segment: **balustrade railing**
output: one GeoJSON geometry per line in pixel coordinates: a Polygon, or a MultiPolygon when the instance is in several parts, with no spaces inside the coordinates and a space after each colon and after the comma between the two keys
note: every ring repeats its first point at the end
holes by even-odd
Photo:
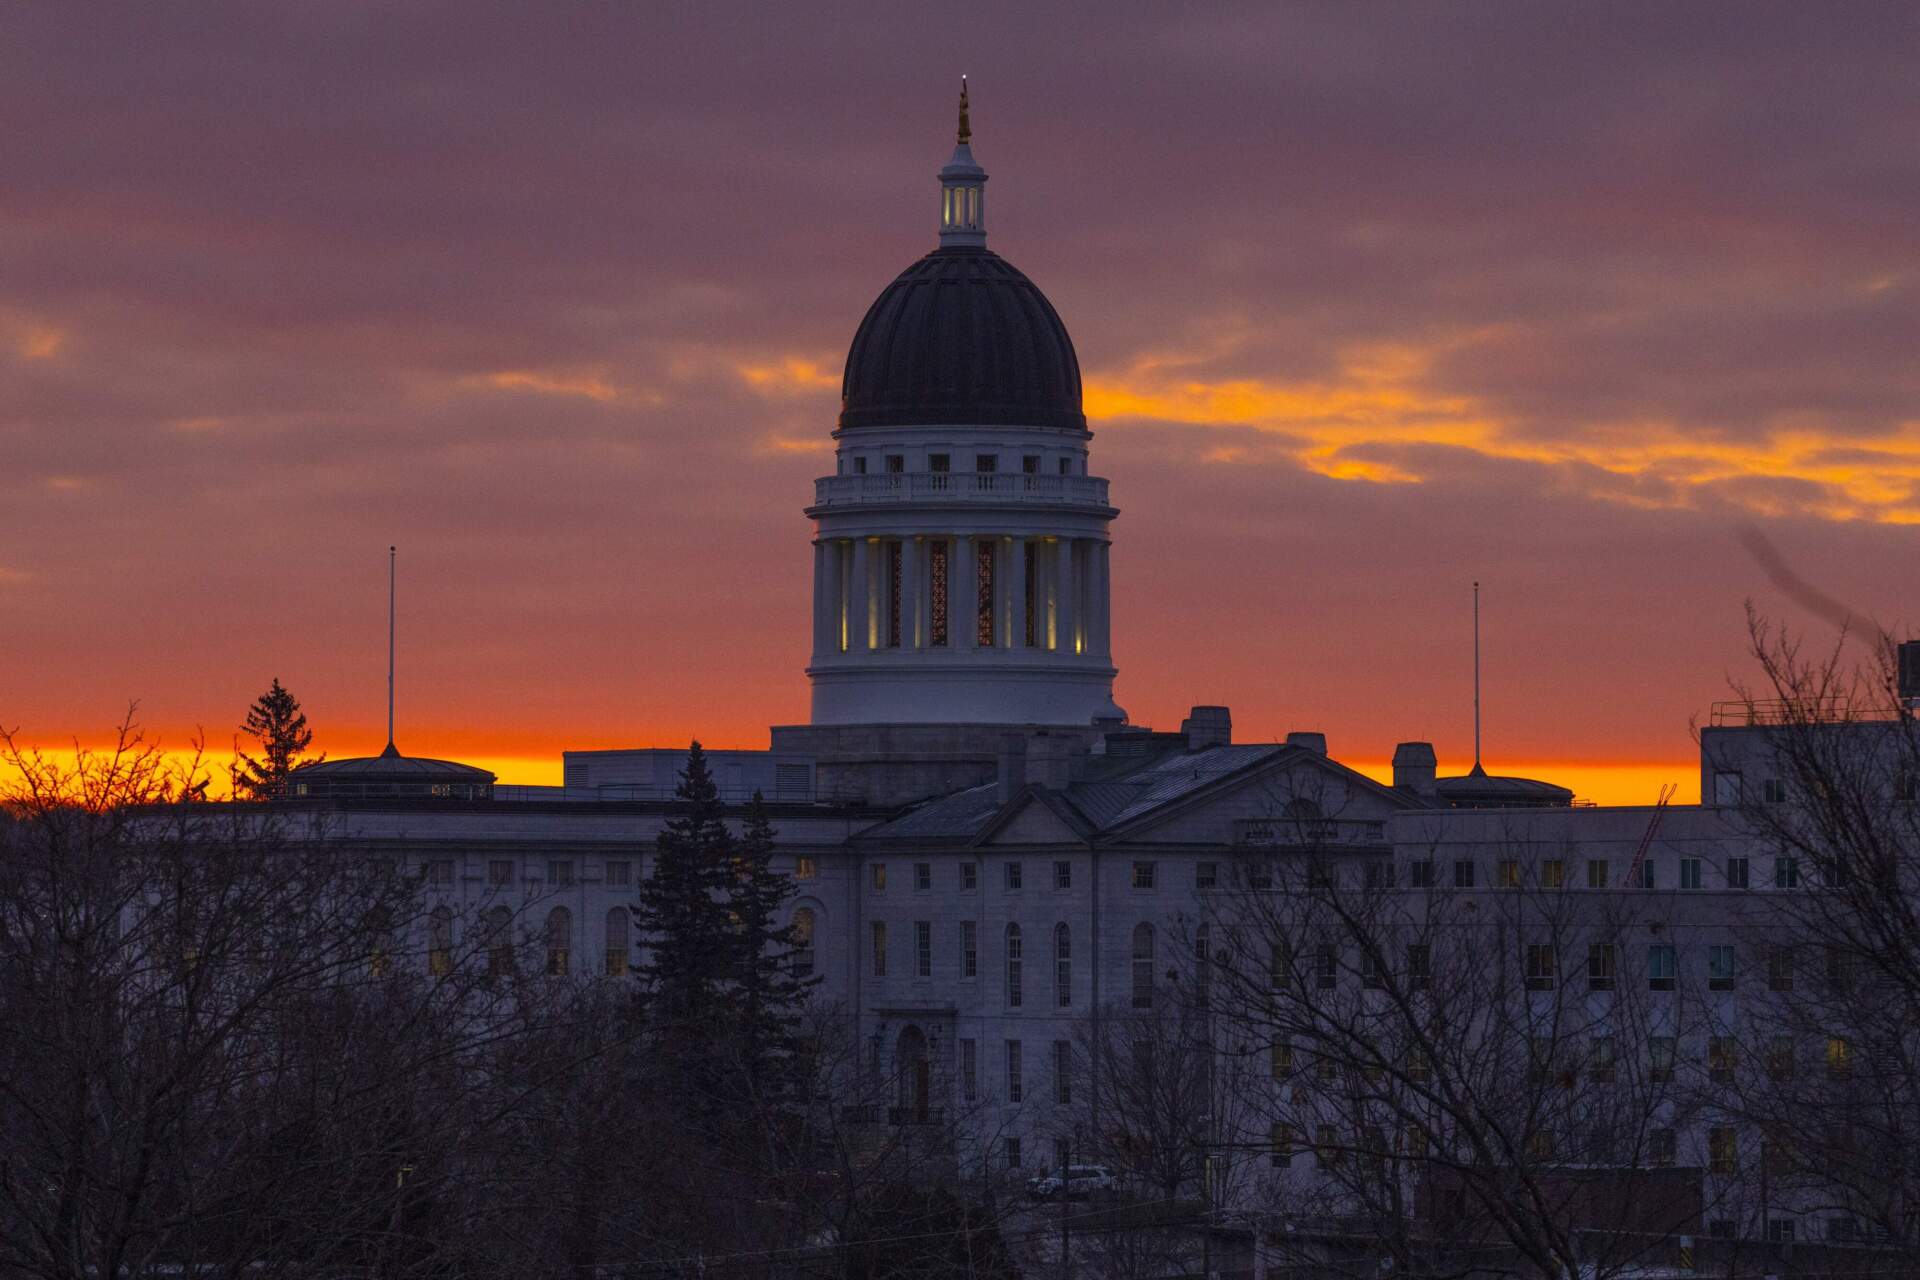
{"type": "Polygon", "coordinates": [[[816,505],[830,505],[916,501],[1066,503],[1080,505],[1105,506],[1108,501],[1108,481],[1100,477],[1045,475],[1016,472],[899,472],[829,476],[816,479],[816,505]]]}

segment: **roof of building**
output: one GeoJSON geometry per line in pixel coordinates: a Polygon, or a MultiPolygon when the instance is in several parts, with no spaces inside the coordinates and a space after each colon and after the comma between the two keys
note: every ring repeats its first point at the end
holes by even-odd
{"type": "Polygon", "coordinates": [[[284,793],[291,799],[329,799],[439,797],[479,799],[490,797],[497,776],[490,771],[462,763],[433,758],[403,756],[390,742],[379,756],[336,759],[300,765],[288,776],[284,793]]]}
{"type": "Polygon", "coordinates": [[[1080,370],[1068,332],[1046,295],[1012,264],[984,247],[945,246],[916,261],[886,287],[868,310],[853,339],[845,366],[840,427],[961,424],[1085,428],[1080,370]]]}
{"type": "Polygon", "coordinates": [[[1572,790],[1548,782],[1520,777],[1488,775],[1477,762],[1472,771],[1464,776],[1437,778],[1435,785],[1438,795],[1451,808],[1515,808],[1562,807],[1572,804],[1572,790]]]}

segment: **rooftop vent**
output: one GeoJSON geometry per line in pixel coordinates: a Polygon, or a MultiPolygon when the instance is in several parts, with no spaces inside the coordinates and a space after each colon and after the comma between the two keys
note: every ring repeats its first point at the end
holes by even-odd
{"type": "Polygon", "coordinates": [[[1327,752],[1327,744],[1325,734],[1320,732],[1304,731],[1289,732],[1286,738],[1286,745],[1301,748],[1325,756],[1327,752]]]}

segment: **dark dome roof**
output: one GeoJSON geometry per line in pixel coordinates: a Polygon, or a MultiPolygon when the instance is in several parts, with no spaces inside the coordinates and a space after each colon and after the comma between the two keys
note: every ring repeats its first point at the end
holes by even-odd
{"type": "Polygon", "coordinates": [[[899,275],[873,302],[852,341],[844,375],[841,427],[941,424],[1025,425],[1085,429],[1078,361],[1064,325],[1044,294],[1018,269],[984,247],[944,247],[926,255],[899,275]]]}
{"type": "Polygon", "coordinates": [[[484,799],[491,796],[496,775],[487,770],[462,763],[422,757],[405,757],[390,745],[380,756],[329,760],[297,766],[287,778],[287,796],[294,798],[432,798],[484,799]]]}
{"type": "Polygon", "coordinates": [[[1573,794],[1569,789],[1543,781],[1509,776],[1489,775],[1477,764],[1468,775],[1436,779],[1436,789],[1441,799],[1451,808],[1531,808],[1566,807],[1572,804],[1573,794]]]}

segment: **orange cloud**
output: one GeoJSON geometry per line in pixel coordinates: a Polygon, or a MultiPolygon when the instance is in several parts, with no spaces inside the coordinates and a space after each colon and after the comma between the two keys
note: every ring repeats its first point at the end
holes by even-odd
{"type": "Polygon", "coordinates": [[[764,394],[785,396],[840,389],[840,377],[825,370],[819,361],[793,356],[787,356],[768,364],[738,365],[736,371],[749,386],[764,394]]]}
{"type": "Polygon", "coordinates": [[[527,391],[550,395],[580,397],[600,402],[616,400],[624,394],[621,389],[606,381],[603,373],[562,373],[531,370],[503,370],[464,380],[470,385],[478,384],[504,390],[527,391]]]}
{"type": "MultiPolygon", "coordinates": [[[[1296,465],[1331,478],[1379,483],[1419,483],[1423,478],[1409,463],[1377,457],[1380,451],[1419,445],[1452,448],[1494,459],[1592,471],[1651,484],[1627,488],[1586,482],[1591,497],[1630,505],[1687,506],[1704,491],[1762,514],[1799,513],[1842,522],[1920,523],[1920,421],[1905,422],[1880,436],[1843,438],[1803,423],[1770,431],[1752,440],[1714,439],[1681,423],[1658,420],[1604,425],[1565,440],[1536,437],[1469,398],[1425,385],[1434,357],[1457,342],[1426,350],[1390,343],[1344,353],[1334,378],[1293,382],[1243,378],[1212,380],[1171,373],[1192,361],[1180,356],[1151,355],[1118,373],[1091,375],[1086,382],[1085,412],[1096,420],[1144,419],[1208,426],[1242,427],[1283,438],[1296,465]]],[[[1207,461],[1236,462],[1252,457],[1230,446],[1216,446],[1205,455],[1207,461]]],[[[1457,341],[1476,341],[1490,335],[1481,332],[1457,341]]]]}

